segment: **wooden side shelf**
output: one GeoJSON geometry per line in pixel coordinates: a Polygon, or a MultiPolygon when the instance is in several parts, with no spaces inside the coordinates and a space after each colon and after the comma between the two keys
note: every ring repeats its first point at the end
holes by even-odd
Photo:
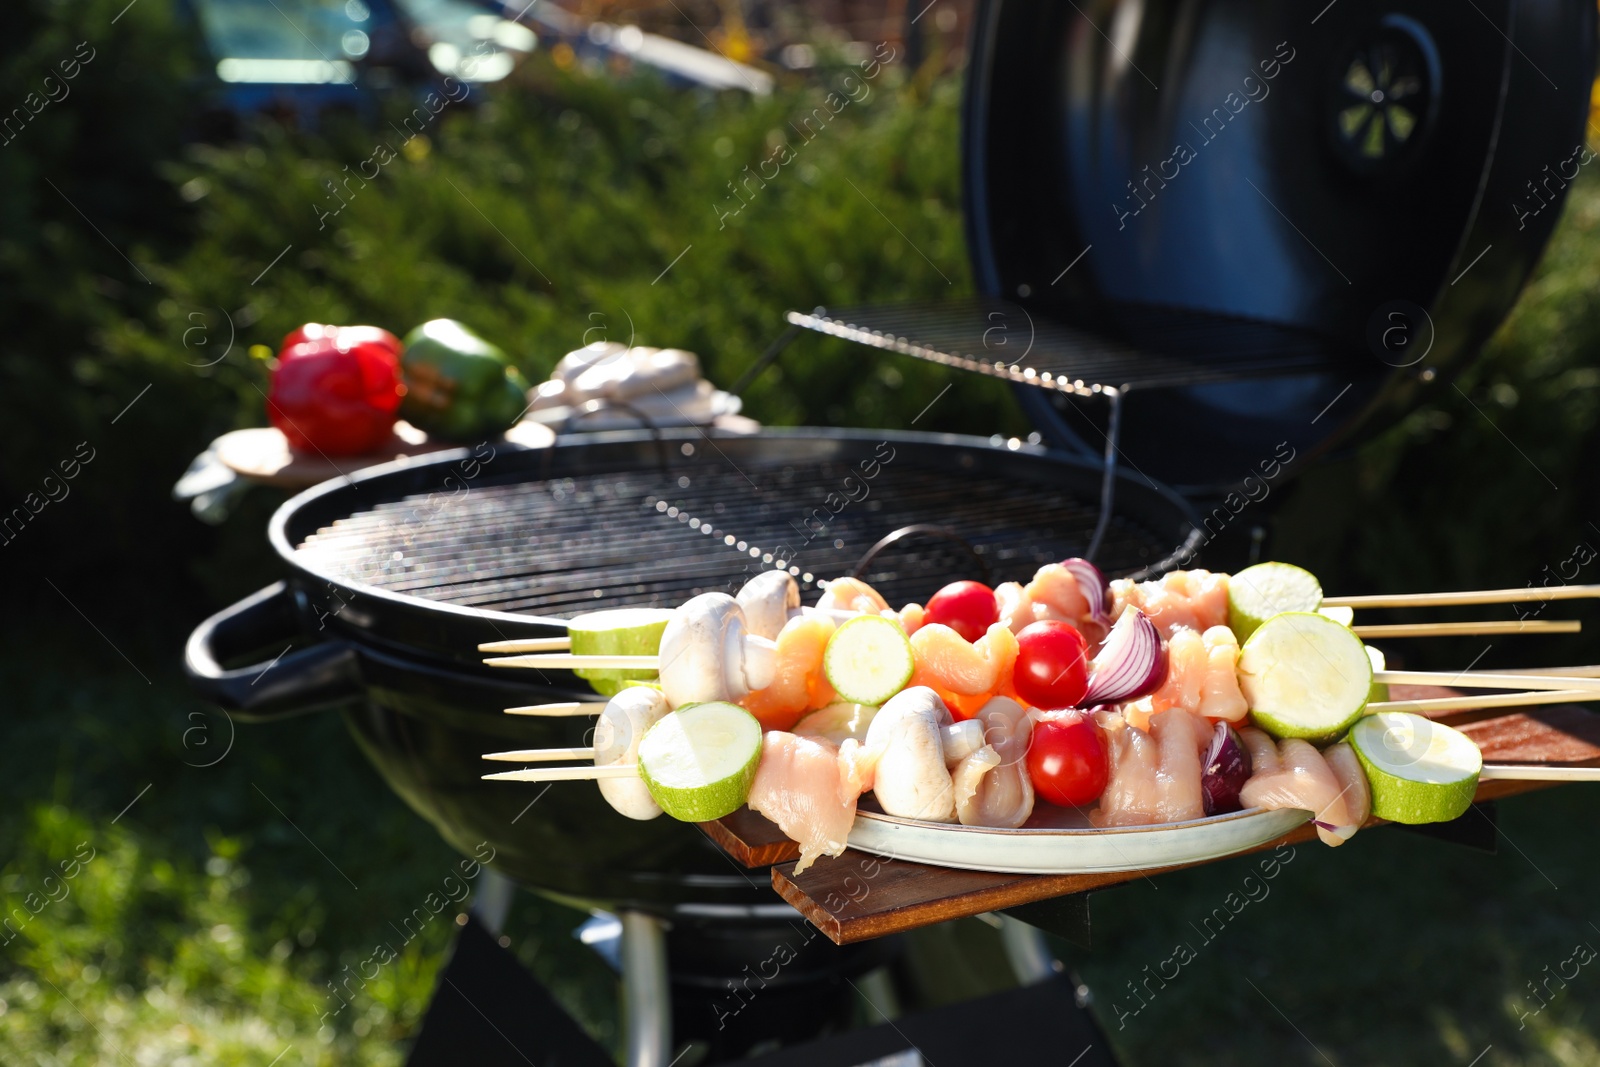
{"type": "MultiPolygon", "coordinates": [[[[852,849],[837,858],[821,858],[800,875],[793,872],[798,849],[773,823],[745,808],[715,823],[702,824],[702,829],[737,860],[751,867],[770,866],[774,889],[835,943],[848,944],[945,921],[1097,889],[1182,868],[1066,875],[1024,875],[960,870],[882,858],[852,849]]],[[[1490,763],[1600,764],[1600,716],[1576,705],[1553,705],[1510,714],[1442,716],[1474,739],[1490,763]]],[[[1548,787],[1547,782],[1496,781],[1481,782],[1475,800],[1481,802],[1548,787]]],[[[1309,824],[1249,851],[1258,852],[1309,840],[1316,835],[1309,824]]],[[[1403,699],[1417,699],[1420,695],[1407,693],[1403,699]]]]}

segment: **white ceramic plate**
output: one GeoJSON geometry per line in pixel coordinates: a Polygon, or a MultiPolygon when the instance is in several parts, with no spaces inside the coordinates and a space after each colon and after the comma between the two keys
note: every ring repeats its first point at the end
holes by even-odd
{"type": "Polygon", "coordinates": [[[947,867],[1026,874],[1062,874],[1129,871],[1217,859],[1273,840],[1311,818],[1308,812],[1292,809],[1268,811],[1254,809],[1179,823],[1096,829],[1080,811],[1041,804],[1023,828],[998,829],[926,822],[884,815],[870,796],[863,797],[848,842],[851,847],[877,855],[947,867]]]}

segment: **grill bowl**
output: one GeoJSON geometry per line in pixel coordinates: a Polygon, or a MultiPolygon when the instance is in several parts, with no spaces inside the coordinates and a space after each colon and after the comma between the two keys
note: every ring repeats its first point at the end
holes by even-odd
{"type": "MultiPolygon", "coordinates": [[[[363,751],[395,791],[456,847],[468,853],[494,848],[493,866],[531,888],[582,905],[688,914],[697,908],[772,905],[767,881],[736,868],[697,829],[662,818],[646,825],[615,814],[590,784],[564,783],[546,789],[483,781],[485,751],[585,744],[591,720],[506,717],[506,706],[594,697],[570,672],[486,669],[475,647],[480,641],[559,634],[563,618],[582,611],[633,605],[671,606],[708,589],[735,590],[752,574],[783,559],[814,601],[818,580],[843,574],[880,538],[912,523],[941,527],[966,542],[912,535],[883,550],[863,575],[895,602],[925,599],[945,582],[988,568],[990,580],[1027,579],[1041,563],[1082,553],[1097,518],[1100,470],[1075,459],[947,435],[798,430],[712,438],[691,431],[600,434],[539,451],[484,445],[379,467],[313,488],[285,503],[271,524],[270,538],[288,572],[287,580],[207,620],[189,641],[188,670],[199,691],[247,720],[276,719],[320,708],[340,708],[363,751]],[[292,635],[309,643],[270,666],[222,667],[292,635]]],[[[1113,575],[1160,568],[1196,537],[1196,518],[1179,496],[1136,475],[1123,475],[1100,558],[1113,575]]]]}

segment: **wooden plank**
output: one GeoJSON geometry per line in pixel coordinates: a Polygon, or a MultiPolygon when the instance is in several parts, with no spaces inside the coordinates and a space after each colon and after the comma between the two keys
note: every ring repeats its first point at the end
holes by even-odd
{"type": "MultiPolygon", "coordinates": [[[[899,860],[880,859],[851,849],[837,859],[821,858],[801,874],[795,874],[793,862],[772,867],[773,889],[837,944],[843,945],[1068,894],[1090,891],[1183,869],[1184,865],[1141,871],[1059,875],[1030,875],[960,870],[899,860]]],[[[1236,855],[1302,842],[1315,836],[1309,823],[1273,841],[1236,855]]]]}
{"type": "MultiPolygon", "coordinates": [[[[771,867],[773,889],[837,944],[843,945],[1069,894],[1101,889],[1142,878],[1151,878],[1200,864],[1187,864],[1137,871],[1065,875],[1021,875],[959,870],[898,860],[881,859],[852,849],[836,859],[822,857],[803,873],[795,875],[793,862],[771,867]]],[[[1481,784],[1474,801],[1491,800],[1550,787],[1551,782],[1495,781],[1481,784]]],[[[1309,822],[1272,841],[1221,858],[1228,859],[1310,841],[1317,835],[1309,822]]],[[[1384,820],[1370,819],[1364,829],[1384,826],[1384,820]]]]}
{"type": "Polygon", "coordinates": [[[707,835],[737,861],[748,867],[765,867],[774,864],[798,859],[800,846],[781,832],[777,825],[746,807],[741,807],[738,811],[719,820],[697,824],[707,835]]]}

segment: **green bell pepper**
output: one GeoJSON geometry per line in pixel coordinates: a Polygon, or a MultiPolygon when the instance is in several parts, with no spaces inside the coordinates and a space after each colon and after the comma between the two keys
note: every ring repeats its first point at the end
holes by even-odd
{"type": "Polygon", "coordinates": [[[515,423],[527,406],[530,385],[502,350],[453,319],[435,319],[418,326],[405,337],[401,367],[407,391],[400,410],[401,417],[434,438],[455,442],[470,442],[501,434],[515,423]]]}

